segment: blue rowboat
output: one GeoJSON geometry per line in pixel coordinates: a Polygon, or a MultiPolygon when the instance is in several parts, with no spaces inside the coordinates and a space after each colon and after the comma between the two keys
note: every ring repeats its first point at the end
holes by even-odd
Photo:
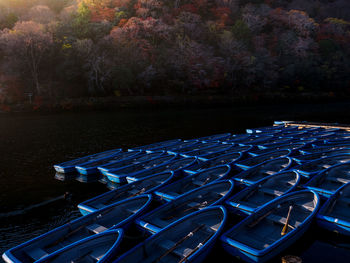
{"type": "Polygon", "coordinates": [[[225,179],[229,175],[231,168],[227,165],[222,165],[215,167],[204,170],[201,171],[176,181],[168,185],[166,185],[154,192],[156,196],[163,200],[170,201],[175,199],[179,196],[217,180],[225,179]]]}
{"type": "Polygon", "coordinates": [[[164,151],[168,151],[173,153],[177,153],[182,151],[182,149],[194,148],[195,146],[202,145],[202,142],[200,142],[196,140],[187,140],[189,141],[184,141],[180,143],[176,144],[175,145],[164,148],[164,151]]]}
{"type": "Polygon", "coordinates": [[[135,157],[141,154],[141,151],[134,151],[132,152],[121,152],[118,154],[105,158],[102,160],[97,160],[91,161],[75,166],[76,169],[80,174],[85,175],[90,175],[94,174],[99,173],[98,166],[110,164],[116,162],[134,157],[135,157]]]}
{"type": "Polygon", "coordinates": [[[123,263],[166,262],[175,262],[179,263],[190,262],[202,262],[213,247],[217,238],[218,238],[222,231],[226,221],[227,215],[225,208],[221,206],[208,207],[194,213],[192,213],[180,219],[144,241],[116,259],[113,263],[123,263]]]}
{"type": "Polygon", "coordinates": [[[158,232],[172,223],[189,214],[202,209],[206,207],[216,205],[222,203],[231,193],[233,191],[234,185],[232,181],[225,180],[212,183],[189,192],[186,194],[151,211],[135,221],[136,225],[142,230],[154,234],[158,232]]]}
{"type": "Polygon", "coordinates": [[[209,154],[204,155],[202,156],[198,156],[199,160],[207,161],[207,160],[222,156],[222,155],[232,153],[240,153],[244,154],[253,149],[255,147],[251,145],[233,145],[226,151],[222,152],[216,152],[209,154]]]}
{"type": "Polygon", "coordinates": [[[267,177],[248,187],[239,192],[225,202],[231,211],[244,216],[249,215],[253,213],[259,208],[269,202],[283,195],[292,191],[296,188],[300,181],[300,176],[297,172],[293,171],[285,171],[267,177]]]}
{"type": "Polygon", "coordinates": [[[330,138],[332,139],[328,138],[324,140],[325,144],[337,145],[342,144],[349,144],[350,142],[350,134],[346,134],[348,135],[338,136],[334,136],[330,138]]]}
{"type": "Polygon", "coordinates": [[[188,146],[180,149],[175,149],[177,150],[173,151],[168,150],[167,152],[170,154],[180,154],[192,151],[195,151],[204,149],[220,145],[218,142],[201,142],[201,143],[193,145],[188,146]]]}
{"type": "Polygon", "coordinates": [[[305,130],[299,130],[297,131],[282,131],[279,133],[278,134],[279,137],[286,137],[301,138],[308,135],[309,134],[311,133],[305,130]]]}
{"type": "Polygon", "coordinates": [[[333,194],[321,208],[317,216],[317,224],[322,227],[330,231],[336,232],[350,237],[350,209],[349,211],[350,203],[350,182],[344,185],[333,194]]]}
{"type": "Polygon", "coordinates": [[[273,138],[275,137],[271,135],[251,135],[251,136],[243,140],[241,140],[235,143],[246,145],[257,145],[268,141],[273,138]]]}
{"type": "Polygon", "coordinates": [[[341,155],[336,155],[328,157],[321,158],[308,162],[307,163],[295,166],[294,169],[298,171],[301,175],[308,179],[315,175],[316,174],[334,165],[347,162],[350,162],[350,154],[339,154],[341,155]]]}
{"type": "Polygon", "coordinates": [[[194,140],[206,142],[214,141],[218,141],[223,140],[231,136],[231,133],[221,133],[223,134],[218,134],[202,137],[196,139],[194,140]]]}
{"type": "Polygon", "coordinates": [[[274,137],[269,140],[259,144],[257,147],[261,149],[272,148],[279,145],[289,143],[294,141],[295,142],[296,140],[290,137],[280,138],[276,138],[274,137]]]}
{"type": "Polygon", "coordinates": [[[332,137],[336,134],[333,132],[319,132],[317,133],[309,133],[304,135],[301,139],[305,139],[314,138],[319,140],[323,140],[328,138],[331,137],[332,137]]]}
{"type": "Polygon", "coordinates": [[[101,160],[110,156],[116,155],[123,151],[121,150],[123,149],[115,149],[107,151],[98,153],[91,155],[86,156],[76,159],[68,161],[58,164],[54,165],[54,168],[57,172],[62,173],[71,173],[76,172],[75,166],[84,163],[95,160],[101,160]]]}
{"type": "Polygon", "coordinates": [[[90,237],[77,242],[62,249],[53,253],[46,257],[35,262],[38,263],[73,263],[71,262],[88,263],[94,262],[105,263],[110,262],[117,253],[122,239],[123,233],[123,229],[117,229],[104,232],[90,237]]]}
{"type": "Polygon", "coordinates": [[[12,260],[8,262],[33,262],[65,247],[85,238],[105,231],[122,227],[125,229],[132,223],[134,219],[142,214],[149,207],[151,200],[151,195],[141,195],[133,198],[127,199],[109,206],[85,216],[81,217],[37,237],[17,246],[5,252],[7,258],[12,260]]]}
{"type": "Polygon", "coordinates": [[[209,168],[221,165],[229,165],[230,167],[236,162],[240,160],[243,156],[244,155],[240,152],[231,152],[219,156],[214,158],[208,159],[202,158],[198,158],[198,162],[199,161],[197,165],[185,170],[184,169],[185,173],[190,174],[196,173],[197,171],[201,171],[209,168]]]}
{"type": "Polygon", "coordinates": [[[182,142],[181,139],[174,139],[170,140],[158,142],[151,144],[140,146],[139,146],[132,148],[128,149],[128,151],[140,151],[140,150],[144,151],[148,150],[149,151],[161,150],[167,147],[173,146],[177,144],[182,142]]]}
{"type": "MultiPolygon", "coordinates": [[[[268,126],[256,128],[252,128],[246,129],[246,133],[252,134],[259,133],[267,133],[277,131],[288,130],[290,130],[283,125],[276,125],[274,126],[268,126]]],[[[291,130],[293,130],[292,128],[291,130]]]]}
{"type": "Polygon", "coordinates": [[[114,190],[107,192],[83,202],[78,205],[80,212],[84,215],[91,213],[103,208],[112,204],[138,195],[145,194],[149,194],[153,192],[168,183],[173,179],[173,172],[166,172],[163,173],[152,175],[136,182],[124,185],[119,187],[114,190]]]}
{"type": "Polygon", "coordinates": [[[238,143],[243,140],[247,139],[251,137],[251,134],[235,134],[231,135],[231,136],[224,139],[220,140],[221,143],[238,143]]]}
{"type": "Polygon", "coordinates": [[[298,131],[299,129],[298,127],[294,126],[274,125],[276,126],[270,126],[255,128],[246,129],[246,132],[252,134],[266,134],[273,133],[277,131],[283,132],[290,131],[298,131]]]}
{"type": "Polygon", "coordinates": [[[335,165],[323,171],[316,175],[307,182],[303,187],[315,191],[322,197],[328,198],[336,192],[340,188],[345,184],[350,183],[350,163],[341,164],[335,165]]]}
{"type": "Polygon", "coordinates": [[[304,155],[309,154],[318,153],[328,151],[332,151],[339,150],[343,149],[350,148],[350,144],[344,144],[346,145],[329,146],[318,146],[310,148],[299,150],[300,153],[304,155]]]}
{"type": "Polygon", "coordinates": [[[270,175],[290,169],[290,168],[293,164],[293,162],[291,158],[287,157],[280,157],[270,160],[266,161],[260,164],[254,166],[248,169],[241,172],[233,177],[233,178],[237,183],[250,186],[249,185],[253,184],[270,175]]]}
{"type": "Polygon", "coordinates": [[[292,158],[299,164],[303,164],[320,158],[328,157],[337,155],[342,154],[350,154],[350,147],[348,148],[330,151],[321,152],[317,153],[301,155],[301,154],[292,158]]]}
{"type": "Polygon", "coordinates": [[[285,143],[287,144],[276,145],[272,148],[260,149],[248,151],[251,156],[258,156],[264,154],[269,153],[273,151],[280,150],[288,149],[292,151],[292,153],[299,150],[304,148],[308,146],[308,143],[303,142],[301,141],[302,142],[285,143]]]}
{"type": "Polygon", "coordinates": [[[158,152],[149,152],[151,153],[146,152],[142,152],[139,154],[137,156],[122,160],[108,164],[102,166],[98,166],[99,171],[100,171],[104,176],[106,172],[109,172],[115,169],[121,168],[129,165],[142,163],[162,156],[166,154],[163,150],[158,152]]]}
{"type": "Polygon", "coordinates": [[[264,162],[268,160],[270,160],[281,157],[286,157],[290,155],[291,154],[291,150],[285,149],[281,150],[277,150],[269,152],[265,154],[260,155],[253,157],[248,158],[246,159],[240,160],[234,164],[234,166],[240,168],[238,169],[246,170],[254,166],[264,162]]]}
{"type": "Polygon", "coordinates": [[[187,157],[189,158],[178,159],[159,166],[154,168],[138,172],[131,175],[128,175],[126,178],[128,182],[129,183],[140,180],[144,179],[143,178],[153,174],[170,171],[174,171],[174,177],[179,177],[183,175],[183,170],[188,169],[197,164],[197,158],[195,157],[187,157]]]}
{"type": "Polygon", "coordinates": [[[232,255],[240,258],[247,262],[266,262],[278,254],[291,245],[305,233],[318,210],[320,201],[317,193],[306,190],[289,193],[278,198],[267,204],[223,234],[221,238],[224,249],[232,255]]]}
{"type": "Polygon", "coordinates": [[[112,170],[108,172],[105,172],[104,175],[111,181],[117,183],[124,183],[126,182],[126,178],[128,175],[132,175],[141,171],[150,170],[155,167],[158,166],[168,163],[176,159],[178,157],[175,155],[165,155],[160,157],[152,159],[151,160],[136,164],[133,164],[112,170]]]}
{"type": "Polygon", "coordinates": [[[206,156],[209,156],[214,154],[218,155],[226,153],[231,150],[232,147],[233,149],[233,145],[225,144],[219,144],[219,145],[202,149],[198,150],[191,151],[180,154],[185,157],[201,157],[206,158],[206,156]]]}

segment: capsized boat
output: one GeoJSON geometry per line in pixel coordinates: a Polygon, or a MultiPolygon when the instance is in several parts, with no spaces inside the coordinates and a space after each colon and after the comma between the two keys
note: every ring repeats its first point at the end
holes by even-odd
{"type": "Polygon", "coordinates": [[[129,184],[130,183],[139,180],[150,175],[163,172],[172,171],[174,172],[174,177],[179,177],[183,174],[183,170],[186,169],[191,168],[191,167],[196,165],[197,163],[197,157],[187,157],[189,158],[178,159],[153,168],[128,175],[126,178],[129,184]]]}
{"type": "MultiPolygon", "coordinates": [[[[151,159],[151,160],[140,163],[134,164],[115,169],[109,171],[104,173],[105,176],[111,181],[117,183],[124,183],[126,182],[126,178],[127,176],[135,174],[142,171],[149,170],[155,167],[163,165],[179,158],[175,155],[163,155],[159,157],[151,159]]],[[[156,173],[151,173],[154,174],[156,173]]],[[[147,174],[150,175],[152,174],[147,174]]]]}
{"type": "Polygon", "coordinates": [[[99,160],[110,157],[111,156],[119,154],[122,150],[122,149],[118,148],[120,149],[115,149],[98,153],[86,156],[68,161],[58,164],[54,165],[54,169],[59,173],[71,173],[76,172],[75,166],[80,164],[94,160],[99,160]]]}
{"type": "Polygon", "coordinates": [[[136,181],[135,182],[118,187],[116,189],[107,192],[78,204],[78,207],[83,216],[96,211],[117,202],[139,195],[144,194],[148,194],[152,193],[156,190],[170,182],[173,178],[173,172],[165,172],[146,177],[142,180],[136,181]]]}
{"type": "Polygon", "coordinates": [[[266,161],[241,172],[233,177],[233,179],[237,182],[245,185],[249,185],[253,184],[266,177],[273,174],[284,171],[289,169],[293,163],[292,159],[288,157],[281,157],[266,161]]]}
{"type": "Polygon", "coordinates": [[[157,197],[161,199],[166,201],[170,201],[175,199],[179,196],[210,183],[214,181],[224,179],[228,176],[231,169],[229,165],[221,165],[219,166],[213,167],[196,173],[189,176],[187,176],[168,185],[166,185],[158,189],[154,192],[157,197]]]}
{"type": "Polygon", "coordinates": [[[314,175],[334,165],[341,163],[350,162],[350,154],[339,154],[341,155],[336,155],[317,159],[294,167],[294,169],[298,171],[301,175],[308,179],[312,177],[314,175]]]}
{"type": "Polygon", "coordinates": [[[77,242],[51,254],[48,256],[35,262],[40,263],[73,263],[71,262],[88,263],[94,262],[105,263],[110,262],[117,253],[123,236],[123,229],[117,229],[115,230],[105,231],[105,232],[92,236],[77,242]]]}
{"type": "Polygon", "coordinates": [[[193,145],[190,145],[186,147],[178,149],[178,148],[173,151],[170,150],[166,151],[170,154],[180,154],[192,151],[196,151],[212,147],[220,145],[218,142],[201,142],[201,143],[193,145]]]}
{"type": "Polygon", "coordinates": [[[332,166],[316,175],[307,182],[303,187],[312,190],[316,191],[322,197],[328,198],[336,192],[340,188],[344,185],[350,182],[350,162],[348,163],[344,163],[332,166]]]}
{"type": "Polygon", "coordinates": [[[116,259],[113,263],[127,263],[131,262],[136,263],[165,262],[170,263],[199,262],[203,261],[206,256],[210,251],[223,229],[227,217],[225,208],[221,206],[214,206],[205,208],[201,210],[190,214],[180,219],[147,239],[116,259]]]}
{"type": "Polygon", "coordinates": [[[293,171],[285,171],[283,172],[277,173],[267,177],[248,187],[242,190],[230,198],[226,201],[227,207],[232,211],[240,215],[246,216],[254,213],[257,209],[271,201],[277,198],[294,190],[298,185],[300,181],[300,176],[297,172],[293,171]]]}
{"type": "Polygon", "coordinates": [[[85,238],[105,231],[122,227],[124,229],[130,226],[130,224],[148,208],[152,199],[151,195],[142,195],[121,201],[97,211],[76,219],[26,242],[12,248],[5,252],[6,258],[11,260],[7,262],[34,262],[65,247],[85,238]]]}
{"type": "Polygon", "coordinates": [[[234,185],[232,181],[226,180],[214,182],[189,192],[176,199],[161,206],[153,210],[136,220],[135,223],[142,229],[153,234],[158,232],[172,223],[189,214],[209,206],[219,204],[225,200],[230,195],[233,190],[234,185]]]}
{"type": "Polygon", "coordinates": [[[316,215],[318,210],[320,201],[317,193],[308,190],[289,193],[278,198],[267,204],[223,234],[221,238],[224,249],[232,255],[237,256],[247,262],[265,262],[272,258],[294,243],[301,237],[308,228],[312,220],[316,215]]]}
{"type": "Polygon", "coordinates": [[[245,170],[246,170],[254,166],[262,163],[268,160],[270,160],[281,157],[286,157],[290,155],[291,154],[291,150],[287,149],[283,149],[281,150],[277,150],[269,152],[265,154],[260,155],[241,160],[236,162],[234,165],[240,169],[245,170]]]}
{"type": "Polygon", "coordinates": [[[347,236],[350,236],[350,209],[349,211],[350,203],[350,182],[344,185],[333,194],[321,208],[317,216],[317,221],[318,225],[328,230],[340,233],[347,236]]]}

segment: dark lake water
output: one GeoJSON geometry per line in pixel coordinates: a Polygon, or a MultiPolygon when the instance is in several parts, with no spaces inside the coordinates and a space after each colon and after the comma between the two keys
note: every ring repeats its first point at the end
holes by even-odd
{"type": "MultiPolygon", "coordinates": [[[[0,254],[12,247],[80,216],[75,206],[82,201],[107,191],[106,187],[99,183],[86,184],[75,181],[62,182],[54,179],[55,173],[51,165],[70,159],[114,148],[126,148],[174,138],[188,139],[222,132],[241,133],[247,128],[272,125],[274,120],[302,120],[346,123],[350,123],[349,102],[334,104],[319,104],[271,105],[251,107],[204,109],[160,109],[83,112],[52,114],[29,113],[7,114],[0,115],[0,247],[0,254]],[[58,197],[69,191],[72,197],[70,201],[60,200],[28,210],[29,207],[58,197]]],[[[298,242],[283,254],[292,254],[301,256],[305,262],[350,262],[349,240],[313,227],[298,242]]],[[[213,262],[218,255],[224,255],[226,262],[236,261],[217,246],[206,261],[213,262]]],[[[135,241],[140,235],[135,231],[130,238],[135,241]]],[[[237,218],[232,218],[232,225],[237,218]]],[[[274,262],[281,262],[278,258],[274,262]]]]}

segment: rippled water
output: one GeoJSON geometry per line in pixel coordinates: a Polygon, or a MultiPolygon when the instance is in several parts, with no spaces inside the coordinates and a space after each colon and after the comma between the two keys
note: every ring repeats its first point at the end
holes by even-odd
{"type": "MultiPolygon", "coordinates": [[[[7,249],[43,233],[75,218],[80,216],[75,204],[106,191],[106,187],[99,183],[85,184],[74,181],[63,182],[54,179],[55,174],[51,165],[70,159],[114,148],[125,148],[175,138],[188,139],[223,132],[241,133],[247,128],[271,125],[274,120],[303,120],[333,122],[347,122],[349,113],[343,110],[344,105],[291,105],[287,107],[273,105],[253,108],[211,109],[177,109],[133,111],[68,113],[62,114],[24,114],[0,115],[0,230],[0,254],[7,249]],[[71,201],[59,200],[47,205],[23,211],[32,205],[49,201],[69,191],[72,195],[71,201]]],[[[349,244],[348,240],[340,239],[317,229],[308,231],[307,235],[287,252],[300,255],[308,262],[329,262],[322,253],[335,251],[340,258],[333,262],[341,262],[345,258],[350,259],[349,249],[343,244],[349,244]]],[[[233,260],[217,246],[206,262],[213,262],[218,253],[225,255],[228,262],[233,260]]]]}

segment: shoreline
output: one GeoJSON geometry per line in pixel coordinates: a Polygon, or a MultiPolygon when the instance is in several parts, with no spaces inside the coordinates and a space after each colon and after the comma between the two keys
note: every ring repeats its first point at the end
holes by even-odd
{"type": "Polygon", "coordinates": [[[37,102],[30,103],[28,102],[13,104],[0,104],[0,113],[4,114],[11,113],[24,113],[33,112],[54,113],[82,111],[107,110],[139,109],[180,108],[208,108],[206,107],[217,108],[232,107],[236,108],[253,107],[269,105],[318,104],[339,104],[350,103],[350,96],[345,95],[343,96],[330,93],[315,94],[311,93],[293,94],[267,94],[257,94],[253,96],[235,96],[213,95],[207,95],[195,96],[191,95],[185,96],[147,96],[95,97],[68,98],[62,99],[41,99],[37,102]]]}

